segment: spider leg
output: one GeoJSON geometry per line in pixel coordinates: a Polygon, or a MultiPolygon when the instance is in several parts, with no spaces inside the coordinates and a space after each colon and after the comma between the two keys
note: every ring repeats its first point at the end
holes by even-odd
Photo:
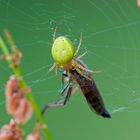
{"type": "Polygon", "coordinates": [[[78,68],[76,68],[76,70],[79,74],[87,79],[92,80],[91,78],[87,76],[78,68]]]}
{"type": "Polygon", "coordinates": [[[45,112],[48,108],[53,108],[57,107],[64,106],[69,99],[72,93],[72,84],[69,84],[68,90],[66,96],[63,98],[57,101],[52,103],[46,104],[41,113],[43,116],[45,112]]]}
{"type": "Polygon", "coordinates": [[[81,31],[79,43],[77,48],[74,54],[75,57],[76,55],[79,51],[82,41],[82,33],[81,31]]]}
{"type": "Polygon", "coordinates": [[[94,73],[92,72],[94,71],[87,69],[89,68],[86,68],[81,65],[75,61],[76,66],[80,69],[86,72],[94,73]]]}
{"type": "Polygon", "coordinates": [[[49,68],[48,72],[52,71],[56,66],[56,63],[55,63],[49,68]]]}
{"type": "Polygon", "coordinates": [[[53,35],[53,43],[55,41],[56,37],[57,26],[56,25],[53,35]]]}
{"type": "Polygon", "coordinates": [[[61,95],[63,96],[65,91],[66,91],[69,85],[69,82],[64,88],[64,83],[65,77],[68,77],[67,73],[65,72],[67,71],[63,71],[62,76],[62,88],[61,95]]]}
{"type": "MultiPolygon", "coordinates": [[[[75,61],[74,60],[75,65],[79,68],[77,69],[80,69],[86,72],[95,73],[101,73],[102,71],[101,70],[95,71],[89,69],[84,67],[75,61]]],[[[78,59],[84,56],[87,52],[86,52],[81,55],[82,56],[77,57],[78,59]]]]}
{"type": "Polygon", "coordinates": [[[87,51],[84,52],[84,53],[77,57],[79,59],[83,57],[83,56],[87,54],[87,51]]]}

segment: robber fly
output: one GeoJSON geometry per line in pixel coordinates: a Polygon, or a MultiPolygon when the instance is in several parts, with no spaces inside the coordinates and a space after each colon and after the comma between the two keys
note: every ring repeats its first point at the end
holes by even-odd
{"type": "MultiPolygon", "coordinates": [[[[56,68],[61,67],[63,71],[62,74],[62,85],[64,85],[65,78],[68,81],[65,87],[62,89],[61,94],[63,98],[52,103],[48,104],[44,107],[42,111],[42,116],[47,108],[55,107],[59,107],[65,105],[71,96],[72,95],[75,93],[75,89],[73,89],[74,85],[76,85],[76,89],[78,87],[82,92],[88,104],[93,111],[97,114],[106,118],[111,118],[111,116],[107,110],[106,109],[103,100],[97,87],[96,86],[95,82],[92,77],[92,71],[88,69],[88,68],[84,62],[80,59],[82,57],[75,57],[80,47],[80,45],[78,45],[78,47],[69,61],[67,61],[69,58],[67,60],[63,60],[67,57],[64,56],[64,52],[61,51],[67,51],[67,49],[70,53],[71,49],[70,51],[72,45],[70,41],[65,37],[62,36],[55,39],[54,40],[53,49],[52,47],[52,52],[53,54],[53,50],[56,54],[56,55],[53,55],[53,57],[56,62],[50,69],[50,72],[55,66],[56,68]],[[59,58],[62,54],[63,56],[64,57],[59,59],[59,58]],[[59,55],[58,56],[57,54],[59,51],[59,55]]],[[[65,55],[68,56],[68,55],[69,54],[65,55]]]]}

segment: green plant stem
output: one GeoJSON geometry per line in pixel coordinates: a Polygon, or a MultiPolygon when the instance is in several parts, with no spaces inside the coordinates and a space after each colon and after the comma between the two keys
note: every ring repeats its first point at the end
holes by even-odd
{"type": "MultiPolygon", "coordinates": [[[[52,140],[52,137],[48,129],[42,116],[39,108],[37,104],[36,103],[31,91],[26,94],[26,95],[28,99],[31,103],[37,117],[42,127],[41,128],[45,138],[48,140],[52,140]]],[[[10,58],[10,54],[9,51],[6,46],[2,38],[0,36],[0,46],[3,52],[6,57],[7,62],[8,60],[9,65],[12,70],[14,74],[20,78],[20,82],[21,88],[27,87],[27,85],[25,81],[23,80],[20,67],[18,66],[15,67],[12,60],[10,59],[8,58],[10,58]]]]}

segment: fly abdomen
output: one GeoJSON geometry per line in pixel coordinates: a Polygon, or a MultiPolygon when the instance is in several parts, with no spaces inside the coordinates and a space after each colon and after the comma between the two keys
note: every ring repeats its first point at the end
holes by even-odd
{"type": "Polygon", "coordinates": [[[106,111],[103,101],[101,97],[97,92],[98,91],[95,92],[91,91],[84,93],[83,88],[81,90],[83,91],[84,95],[85,96],[88,103],[91,109],[97,113],[98,114],[104,117],[109,118],[111,117],[109,113],[106,111]]]}
{"type": "MultiPolygon", "coordinates": [[[[106,109],[102,98],[99,92],[93,79],[91,78],[92,79],[88,79],[81,75],[75,70],[72,70],[71,73],[77,82],[88,103],[91,109],[99,115],[100,115],[106,118],[111,118],[111,116],[106,109]]],[[[88,76],[92,77],[89,74],[88,72],[88,76]]]]}

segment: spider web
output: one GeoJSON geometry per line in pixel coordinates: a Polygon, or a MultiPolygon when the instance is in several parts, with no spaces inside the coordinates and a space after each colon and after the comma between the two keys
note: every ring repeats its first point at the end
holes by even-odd
{"type": "MultiPolygon", "coordinates": [[[[95,73],[94,78],[101,92],[109,111],[114,115],[120,113],[127,114],[139,112],[140,102],[140,90],[139,86],[140,76],[140,61],[139,63],[140,55],[140,39],[139,41],[140,32],[139,28],[140,24],[140,11],[136,5],[136,1],[118,0],[109,0],[107,1],[103,0],[99,1],[95,0],[81,1],[82,5],[75,3],[75,5],[65,0],[57,1],[44,1],[30,0],[27,2],[20,2],[17,0],[0,0],[0,19],[1,33],[4,28],[7,27],[11,33],[18,47],[23,53],[22,69],[24,78],[30,87],[32,88],[36,98],[42,100],[40,106],[46,103],[45,100],[50,101],[58,98],[61,84],[60,75],[57,79],[54,73],[48,73],[47,71],[53,63],[50,52],[52,44],[52,35],[55,27],[57,26],[58,30],[56,36],[64,35],[71,39],[75,46],[78,44],[79,37],[81,31],[83,34],[83,40],[79,55],[86,51],[88,52],[83,58],[91,70],[97,71],[102,71],[99,73],[95,73]]],[[[0,89],[3,94],[6,82],[11,73],[7,66],[4,62],[0,62],[0,71],[2,80],[0,82],[0,89]]],[[[5,107],[4,95],[1,93],[0,108],[5,107]]],[[[79,98],[80,94],[75,94],[70,101],[73,102],[79,98]]],[[[84,104],[85,100],[80,100],[80,104],[84,104]]]]}

